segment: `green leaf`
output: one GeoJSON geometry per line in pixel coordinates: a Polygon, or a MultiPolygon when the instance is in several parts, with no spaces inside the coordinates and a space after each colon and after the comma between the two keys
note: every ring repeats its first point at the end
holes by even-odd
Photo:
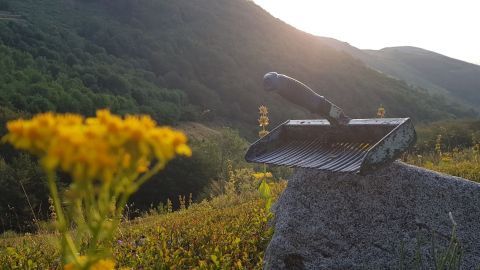
{"type": "Polygon", "coordinates": [[[218,267],[219,267],[220,263],[218,260],[218,257],[215,255],[211,255],[210,257],[214,264],[218,267]]]}
{"type": "Polygon", "coordinates": [[[267,200],[267,199],[271,198],[271,192],[270,187],[265,180],[263,180],[260,185],[258,191],[259,191],[262,198],[267,200]]]}

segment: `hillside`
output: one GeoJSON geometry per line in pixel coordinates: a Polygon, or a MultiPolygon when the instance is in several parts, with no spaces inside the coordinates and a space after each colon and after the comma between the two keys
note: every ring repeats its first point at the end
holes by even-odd
{"type": "Polygon", "coordinates": [[[324,43],[340,51],[343,51],[356,58],[362,61],[368,66],[385,74],[405,81],[411,85],[428,90],[431,93],[444,95],[471,106],[476,107],[480,104],[480,96],[478,95],[480,88],[480,66],[455,59],[430,51],[419,48],[406,46],[402,47],[391,47],[378,50],[361,50],[352,46],[347,43],[330,38],[319,37],[324,43]]]}
{"type": "Polygon", "coordinates": [[[272,123],[278,123],[290,118],[312,117],[305,112],[276,96],[267,94],[261,89],[262,74],[273,70],[291,75],[305,82],[342,107],[353,117],[371,117],[381,103],[387,108],[388,116],[411,116],[420,121],[473,116],[472,111],[450,104],[450,100],[413,89],[403,82],[392,79],[366,67],[351,56],[334,50],[313,36],[297,30],[273,17],[250,1],[239,0],[159,1],[103,1],[71,0],[21,1],[3,0],[0,6],[11,15],[22,19],[22,23],[9,20],[0,22],[0,71],[5,75],[0,78],[0,95],[3,105],[18,111],[35,112],[49,110],[78,112],[91,115],[96,107],[109,107],[117,113],[150,113],[160,122],[173,124],[185,120],[214,122],[242,128],[242,134],[253,136],[258,106],[264,103],[270,108],[272,123]]]}
{"type": "Polygon", "coordinates": [[[404,74],[412,74],[410,79],[404,79],[422,87],[427,87],[432,84],[432,87],[446,91],[450,95],[474,106],[480,105],[480,98],[479,94],[480,86],[480,66],[472,64],[455,59],[430,51],[413,47],[393,47],[375,51],[367,51],[368,54],[373,55],[380,59],[384,59],[391,63],[399,63],[398,66],[392,64],[391,68],[393,71],[397,70],[398,77],[403,79],[404,74]]]}

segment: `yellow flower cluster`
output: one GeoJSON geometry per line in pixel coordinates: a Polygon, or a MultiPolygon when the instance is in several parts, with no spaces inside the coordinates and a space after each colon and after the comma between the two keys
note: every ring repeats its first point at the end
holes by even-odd
{"type": "Polygon", "coordinates": [[[268,114],[268,110],[266,106],[262,105],[259,107],[259,114],[263,115],[267,115],[268,114]]]}
{"type": "Polygon", "coordinates": [[[259,137],[261,138],[265,136],[269,133],[266,129],[267,126],[269,125],[268,110],[266,106],[263,105],[259,107],[259,120],[258,118],[259,125],[261,128],[261,130],[259,132],[259,137]]]}
{"type": "Polygon", "coordinates": [[[260,127],[265,127],[269,124],[268,111],[267,107],[263,105],[259,107],[259,112],[260,118],[258,119],[260,127]]]}
{"type": "MultiPolygon", "coordinates": [[[[115,264],[112,260],[108,260],[102,259],[104,260],[100,260],[94,264],[89,267],[89,270],[114,270],[115,268],[115,264]]],[[[72,263],[69,263],[65,265],[63,269],[66,270],[74,270],[81,269],[76,266],[76,265],[72,263]]],[[[84,256],[80,256],[82,257],[79,257],[80,261],[86,261],[86,259],[84,256]]]]}
{"type": "Polygon", "coordinates": [[[264,173],[254,173],[253,176],[255,179],[260,180],[267,178],[272,178],[273,176],[271,172],[266,172],[264,173]]]}
{"type": "Polygon", "coordinates": [[[259,137],[262,138],[267,135],[269,134],[269,132],[265,130],[260,130],[259,133],[259,137]]]}
{"type": "Polygon", "coordinates": [[[3,141],[8,142],[20,149],[28,151],[40,157],[42,164],[47,171],[52,171],[60,169],[71,174],[75,181],[95,180],[110,181],[116,174],[128,172],[137,173],[145,172],[152,161],[156,159],[163,166],[177,155],[191,156],[191,150],[187,144],[187,138],[183,133],[167,127],[160,127],[147,115],[122,117],[112,114],[107,110],[98,110],[95,117],[85,118],[79,115],[46,113],[37,115],[29,120],[18,119],[7,123],[8,134],[4,136],[3,141]]]}
{"type": "Polygon", "coordinates": [[[377,118],[384,118],[385,116],[385,108],[382,106],[384,105],[380,105],[380,106],[377,111],[377,118]]]}
{"type": "Polygon", "coordinates": [[[261,115],[259,119],[258,118],[259,124],[259,126],[264,127],[268,126],[269,122],[269,120],[268,116],[264,115],[261,115]]]}
{"type": "Polygon", "coordinates": [[[439,155],[443,154],[442,153],[442,148],[441,150],[442,142],[442,135],[440,134],[438,134],[436,140],[435,148],[435,152],[439,155]]]}

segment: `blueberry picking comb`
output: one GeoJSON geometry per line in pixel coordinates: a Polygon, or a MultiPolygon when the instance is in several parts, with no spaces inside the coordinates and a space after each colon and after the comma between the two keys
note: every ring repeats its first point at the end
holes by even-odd
{"type": "Polygon", "coordinates": [[[268,91],[274,91],[293,103],[304,107],[312,112],[322,115],[326,119],[304,120],[289,120],[273,129],[269,134],[263,137],[251,145],[246,154],[245,159],[249,162],[263,163],[282,166],[309,168],[327,171],[366,174],[395,160],[416,142],[416,135],[414,127],[410,118],[393,118],[351,119],[345,114],[342,109],[297,80],[271,71],[264,76],[264,88],[268,91]]]}

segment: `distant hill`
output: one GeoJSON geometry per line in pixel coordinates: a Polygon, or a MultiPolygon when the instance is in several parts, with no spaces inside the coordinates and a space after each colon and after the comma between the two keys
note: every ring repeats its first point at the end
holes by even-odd
{"type": "Polygon", "coordinates": [[[419,48],[406,46],[402,47],[391,47],[378,50],[360,50],[346,43],[330,38],[319,37],[323,42],[338,50],[343,51],[356,58],[361,60],[368,66],[385,74],[405,81],[414,86],[426,89],[431,93],[436,93],[448,96],[456,100],[476,107],[480,105],[480,66],[455,59],[430,51],[419,48]]]}
{"type": "Polygon", "coordinates": [[[0,7],[22,19],[22,23],[9,20],[0,20],[0,104],[15,110],[33,112],[52,110],[92,114],[97,107],[108,107],[119,113],[149,113],[162,123],[174,124],[180,121],[209,121],[241,128],[243,134],[254,135],[259,104],[266,104],[270,109],[272,125],[290,118],[304,118],[313,116],[278,97],[262,90],[262,76],[269,71],[278,71],[300,79],[345,109],[352,117],[372,117],[381,103],[386,107],[388,117],[410,116],[419,121],[425,121],[474,116],[472,111],[452,103],[450,99],[412,88],[402,81],[390,78],[369,68],[350,55],[333,49],[318,38],[298,30],[275,18],[249,0],[178,0],[174,1],[128,0],[43,0],[0,0],[0,7]]]}

